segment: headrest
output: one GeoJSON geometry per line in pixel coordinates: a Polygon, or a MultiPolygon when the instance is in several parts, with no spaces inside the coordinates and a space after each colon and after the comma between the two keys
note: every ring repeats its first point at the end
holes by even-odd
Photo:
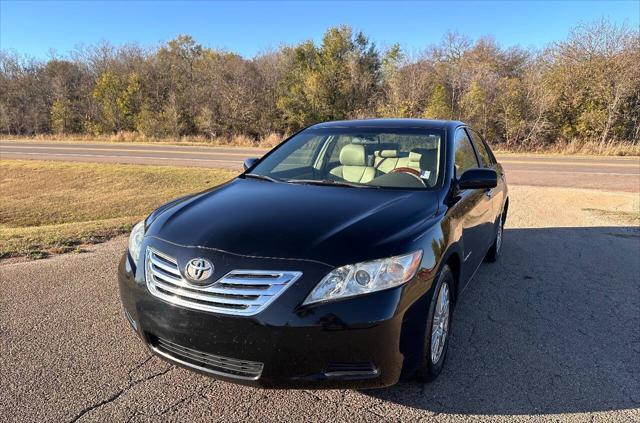
{"type": "Polygon", "coordinates": [[[420,148],[418,149],[413,149],[409,154],[409,162],[416,164],[418,164],[421,169],[427,169],[431,168],[435,165],[437,158],[438,149],[426,149],[420,148]]]}
{"type": "Polygon", "coordinates": [[[398,157],[398,151],[396,150],[379,150],[374,152],[375,157],[388,158],[394,158],[398,157]]]}
{"type": "Polygon", "coordinates": [[[348,144],[343,147],[340,153],[340,163],[345,166],[366,166],[366,159],[365,148],[363,145],[353,144],[348,144]]]}
{"type": "Polygon", "coordinates": [[[423,149],[414,149],[409,152],[408,160],[411,162],[419,162],[422,155],[427,150],[423,149]]]}

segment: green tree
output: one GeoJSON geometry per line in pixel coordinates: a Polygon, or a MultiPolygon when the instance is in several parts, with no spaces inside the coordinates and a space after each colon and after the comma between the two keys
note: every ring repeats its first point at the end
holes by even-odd
{"type": "Polygon", "coordinates": [[[116,132],[124,130],[131,130],[135,129],[136,116],[139,111],[140,105],[140,83],[138,75],[134,73],[127,75],[120,75],[110,71],[106,71],[100,75],[93,91],[93,97],[100,109],[100,115],[98,124],[102,132],[116,132]]]}
{"type": "Polygon", "coordinates": [[[348,26],[330,28],[325,34],[319,48],[311,42],[306,42],[287,52],[291,58],[291,65],[283,81],[286,88],[276,103],[289,130],[294,130],[318,121],[350,118],[359,114],[365,114],[373,108],[378,87],[380,83],[380,64],[379,54],[373,44],[361,33],[354,35],[348,26]]]}
{"type": "Polygon", "coordinates": [[[281,82],[280,95],[276,101],[276,106],[281,114],[284,128],[288,131],[294,131],[312,123],[320,120],[320,113],[309,92],[308,85],[313,84],[316,62],[317,50],[311,41],[302,44],[293,49],[289,48],[285,49],[284,53],[288,58],[288,65],[281,82]]]}
{"type": "Polygon", "coordinates": [[[449,103],[450,96],[443,85],[436,85],[434,88],[429,98],[423,117],[431,119],[450,119],[451,113],[451,106],[449,103]]]}
{"type": "Polygon", "coordinates": [[[399,44],[396,43],[387,50],[382,58],[381,69],[382,80],[381,87],[381,94],[377,109],[379,115],[385,117],[409,117],[408,112],[403,94],[403,88],[402,83],[405,79],[402,76],[402,71],[403,63],[406,58],[399,44]]]}
{"type": "Polygon", "coordinates": [[[71,132],[72,121],[73,117],[72,116],[71,103],[68,99],[64,99],[55,100],[51,107],[51,126],[55,134],[63,134],[71,132]]]}

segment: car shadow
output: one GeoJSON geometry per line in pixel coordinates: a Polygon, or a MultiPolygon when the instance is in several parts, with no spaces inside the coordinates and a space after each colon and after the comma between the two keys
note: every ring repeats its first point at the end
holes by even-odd
{"type": "Polygon", "coordinates": [[[640,230],[636,227],[576,227],[559,228],[506,229],[502,257],[495,264],[483,264],[457,304],[445,369],[434,383],[404,382],[388,389],[361,391],[367,395],[413,408],[443,413],[495,415],[522,415],[585,412],[637,408],[640,403],[640,230]]]}

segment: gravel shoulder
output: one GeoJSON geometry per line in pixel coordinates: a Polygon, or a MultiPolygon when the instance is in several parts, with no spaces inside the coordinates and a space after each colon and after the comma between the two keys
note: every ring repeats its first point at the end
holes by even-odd
{"type": "Polygon", "coordinates": [[[0,264],[0,416],[7,421],[343,421],[586,421],[640,421],[640,259],[640,232],[637,221],[640,205],[637,193],[612,193],[574,189],[513,186],[511,190],[511,210],[505,233],[504,254],[497,264],[484,264],[462,297],[455,314],[448,360],[442,376],[433,384],[403,383],[389,389],[372,391],[267,391],[218,381],[169,365],[150,355],[133,334],[121,314],[115,275],[117,263],[127,239],[121,236],[81,254],[68,254],[37,261],[0,264]]]}

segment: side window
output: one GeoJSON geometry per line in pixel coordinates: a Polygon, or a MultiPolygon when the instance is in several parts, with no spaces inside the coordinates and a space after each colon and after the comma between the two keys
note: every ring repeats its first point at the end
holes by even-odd
{"type": "Polygon", "coordinates": [[[482,140],[483,141],[483,145],[484,147],[488,153],[489,154],[492,165],[498,164],[495,156],[493,152],[489,146],[486,141],[482,140]]]}
{"type": "Polygon", "coordinates": [[[477,168],[478,164],[476,156],[470,140],[464,130],[457,130],[455,136],[454,146],[455,162],[455,169],[456,177],[458,178],[467,170],[473,168],[477,168]]]}
{"type": "Polygon", "coordinates": [[[467,129],[470,135],[474,145],[480,157],[483,167],[490,167],[494,165],[496,161],[492,157],[491,153],[487,149],[486,145],[480,136],[473,130],[467,129]]]}

